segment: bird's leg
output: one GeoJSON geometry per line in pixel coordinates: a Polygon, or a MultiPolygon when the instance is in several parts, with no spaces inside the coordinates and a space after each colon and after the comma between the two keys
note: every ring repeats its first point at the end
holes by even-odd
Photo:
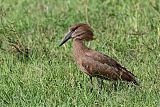
{"type": "Polygon", "coordinates": [[[98,86],[99,89],[99,93],[101,93],[103,82],[104,81],[100,78],[97,78],[98,86]]]}
{"type": "Polygon", "coordinates": [[[90,75],[90,89],[91,93],[93,90],[93,86],[92,77],[90,75]]]}
{"type": "Polygon", "coordinates": [[[114,81],[112,85],[114,90],[117,90],[118,83],[114,81]]]}

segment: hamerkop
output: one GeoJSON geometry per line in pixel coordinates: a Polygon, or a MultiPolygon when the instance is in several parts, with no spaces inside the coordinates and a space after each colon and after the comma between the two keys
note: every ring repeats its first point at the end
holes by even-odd
{"type": "Polygon", "coordinates": [[[88,75],[89,75],[92,87],[91,86],[91,91],[93,88],[92,77],[97,77],[97,78],[99,90],[100,92],[102,88],[103,79],[110,80],[119,80],[131,82],[135,84],[135,85],[139,85],[138,81],[136,81],[135,76],[129,71],[124,67],[123,67],[117,62],[115,60],[104,54],[91,49],[85,46],[84,41],[87,41],[94,40],[93,36],[93,30],[90,26],[86,24],[81,23],[72,26],[69,31],[64,38],[60,45],[61,46],[70,39],[72,38],[73,40],[73,51],[74,57],[81,70],[88,75]]]}

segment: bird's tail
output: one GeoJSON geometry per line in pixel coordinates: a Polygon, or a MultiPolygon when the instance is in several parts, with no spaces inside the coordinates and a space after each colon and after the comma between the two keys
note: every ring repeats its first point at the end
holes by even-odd
{"type": "Polygon", "coordinates": [[[130,82],[131,82],[138,86],[140,85],[140,82],[139,81],[134,74],[126,69],[127,68],[122,67],[122,71],[127,75],[128,75],[129,79],[130,77],[130,82]]]}
{"type": "Polygon", "coordinates": [[[135,78],[133,81],[134,84],[138,86],[140,86],[140,82],[135,78]]]}

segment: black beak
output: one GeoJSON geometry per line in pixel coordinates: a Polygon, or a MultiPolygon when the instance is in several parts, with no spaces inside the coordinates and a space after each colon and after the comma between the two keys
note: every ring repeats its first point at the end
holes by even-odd
{"type": "Polygon", "coordinates": [[[73,31],[70,31],[70,32],[66,34],[66,35],[62,41],[59,46],[61,46],[70,39],[71,39],[71,38],[73,31]]]}

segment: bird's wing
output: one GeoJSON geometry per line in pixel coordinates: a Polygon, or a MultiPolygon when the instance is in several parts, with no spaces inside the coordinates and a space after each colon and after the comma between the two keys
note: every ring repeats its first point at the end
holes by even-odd
{"type": "Polygon", "coordinates": [[[87,56],[93,59],[94,60],[100,62],[98,63],[106,64],[115,68],[119,70],[123,70],[128,71],[125,67],[123,67],[117,62],[113,59],[106,55],[102,53],[90,50],[89,52],[86,52],[86,56],[87,56]]]}
{"type": "Polygon", "coordinates": [[[118,63],[113,59],[106,55],[102,53],[94,51],[88,51],[90,52],[86,52],[86,56],[87,56],[95,60],[96,61],[97,61],[103,64],[107,64],[114,67],[118,69],[122,69],[120,68],[126,69],[124,68],[118,63]]]}
{"type": "Polygon", "coordinates": [[[104,64],[91,58],[92,57],[85,56],[81,58],[82,62],[82,64],[81,64],[83,68],[87,71],[88,74],[92,76],[96,76],[103,77],[107,79],[108,78],[112,76],[109,74],[113,73],[111,74],[116,74],[116,70],[118,69],[115,69],[112,67],[106,64],[104,64]]]}
{"type": "Polygon", "coordinates": [[[87,65],[86,69],[91,72],[91,70],[95,72],[92,72],[99,75],[107,76],[108,75],[107,79],[109,76],[112,79],[117,80],[120,76],[122,80],[132,81],[138,84],[135,79],[135,78],[134,74],[133,74],[125,68],[123,67],[117,62],[113,59],[108,56],[98,52],[94,51],[88,51],[90,52],[86,52],[86,55],[84,59],[82,64],[85,66],[87,65]]]}

